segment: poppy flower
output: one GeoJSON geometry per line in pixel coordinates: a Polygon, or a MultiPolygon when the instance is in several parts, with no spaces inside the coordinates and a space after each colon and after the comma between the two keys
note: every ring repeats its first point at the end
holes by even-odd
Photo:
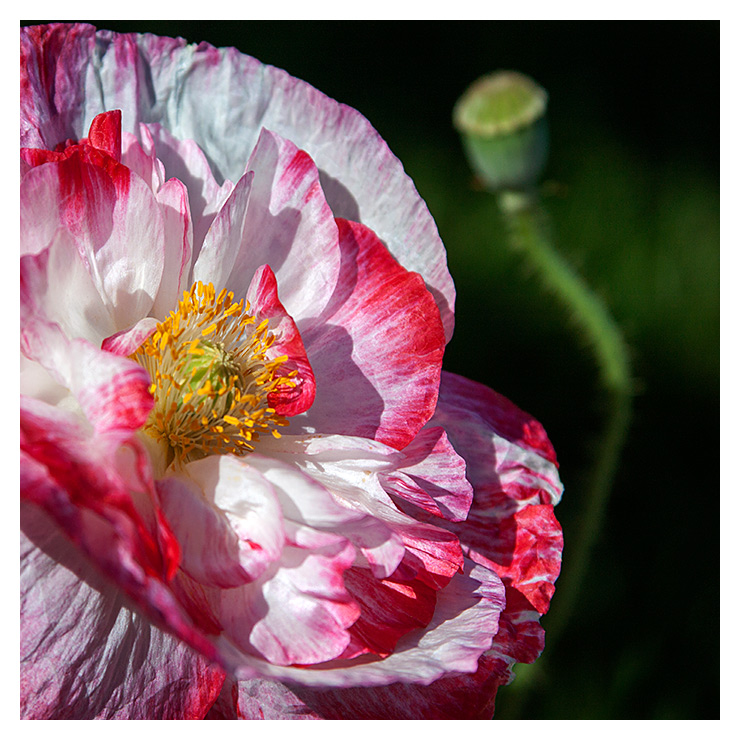
{"type": "Polygon", "coordinates": [[[560,564],[563,537],[552,511],[561,494],[555,454],[541,426],[495,391],[442,370],[443,352],[453,330],[454,287],[432,217],[396,158],[362,115],[282,72],[235,51],[149,35],[115,34],[84,25],[55,24],[21,29],[21,716],[27,718],[266,718],[490,718],[497,687],[511,680],[513,663],[534,661],[544,646],[539,618],[549,606],[560,564]]]}

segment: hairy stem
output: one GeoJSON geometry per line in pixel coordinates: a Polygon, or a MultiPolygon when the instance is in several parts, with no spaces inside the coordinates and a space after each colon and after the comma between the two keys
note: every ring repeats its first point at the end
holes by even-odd
{"type": "MultiPolygon", "coordinates": [[[[608,414],[590,474],[577,526],[566,542],[563,571],[559,582],[553,610],[547,619],[547,643],[550,650],[565,629],[577,603],[578,595],[588,568],[591,551],[601,530],[610,493],[630,424],[633,389],[628,351],[621,333],[605,305],[558,253],[553,246],[546,214],[536,193],[506,191],[498,195],[499,206],[505,220],[512,247],[523,254],[545,286],[560,300],[591,347],[599,369],[601,383],[608,396],[608,414]]],[[[523,710],[526,694],[546,672],[546,654],[533,666],[527,668],[512,686],[518,695],[506,715],[510,717],[512,709],[523,710]]]]}

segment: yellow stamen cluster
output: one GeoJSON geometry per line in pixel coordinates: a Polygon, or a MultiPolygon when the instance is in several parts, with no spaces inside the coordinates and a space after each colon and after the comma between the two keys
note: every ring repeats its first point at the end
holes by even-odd
{"type": "Polygon", "coordinates": [[[148,371],[153,381],[150,389],[156,400],[145,427],[146,433],[166,446],[166,466],[174,461],[181,464],[213,454],[245,454],[253,449],[261,432],[280,437],[276,427],[288,425],[287,419],[275,413],[267,397],[284,385],[292,386],[295,372],[278,377],[277,370],[288,358],[283,356],[268,360],[267,353],[276,338],[268,329],[267,318],[257,325],[247,300],[234,301],[234,294],[223,289],[217,296],[212,284],[197,282],[184,294],[177,307],[131,357],[148,371]]]}

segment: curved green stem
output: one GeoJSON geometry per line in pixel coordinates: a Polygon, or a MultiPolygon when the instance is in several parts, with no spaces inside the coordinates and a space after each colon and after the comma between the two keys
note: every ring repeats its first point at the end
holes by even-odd
{"type": "MultiPolygon", "coordinates": [[[[512,247],[522,252],[547,288],[553,292],[569,311],[591,346],[599,368],[601,382],[609,397],[608,416],[588,484],[578,525],[565,546],[564,565],[552,611],[547,620],[547,645],[551,648],[567,625],[575,607],[580,589],[588,567],[590,554],[600,532],[614,478],[630,424],[633,389],[628,351],[621,333],[604,304],[555,250],[550,237],[546,214],[535,193],[506,191],[498,194],[499,205],[508,229],[512,247]]],[[[523,694],[544,673],[546,653],[534,666],[525,672],[526,680],[514,685],[520,694],[518,705],[523,706],[523,694]]]]}

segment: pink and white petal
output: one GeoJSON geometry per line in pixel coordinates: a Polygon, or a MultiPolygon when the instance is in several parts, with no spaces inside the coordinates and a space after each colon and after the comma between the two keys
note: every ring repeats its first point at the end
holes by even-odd
{"type": "MultiPolygon", "coordinates": [[[[467,522],[444,525],[458,534],[464,545],[490,562],[495,563],[508,584],[521,585],[531,596],[533,588],[539,594],[551,593],[553,583],[559,572],[562,545],[560,528],[552,513],[552,507],[560,499],[562,489],[552,448],[540,425],[534,419],[518,409],[509,401],[484,386],[443,372],[438,406],[431,424],[443,426],[455,448],[468,461],[467,474],[474,487],[474,500],[467,522]],[[490,538],[491,529],[501,532],[498,538],[490,538]],[[537,547],[529,554],[527,547],[536,543],[537,547]]],[[[546,600],[538,599],[538,608],[546,609],[546,600]]]]}
{"type": "Polygon", "coordinates": [[[135,132],[139,122],[161,122],[177,139],[195,139],[222,177],[237,181],[263,127],[276,132],[310,154],[320,169],[322,187],[335,215],[364,223],[374,230],[405,267],[423,275],[439,307],[447,338],[452,337],[455,290],[446,263],[444,248],[431,215],[400,162],[362,114],[325,96],[310,85],[232,49],[216,49],[205,43],[189,46],[184,40],[100,31],[86,25],[62,26],[54,25],[22,30],[21,145],[51,148],[66,138],[81,138],[94,115],[105,109],[121,108],[124,131],[135,132]]]}
{"type": "Polygon", "coordinates": [[[156,486],[162,508],[180,547],[181,557],[180,567],[190,577],[203,585],[221,588],[231,588],[243,585],[252,579],[242,566],[239,556],[239,541],[225,516],[216,508],[204,500],[201,489],[189,480],[170,477],[157,481],[156,486]]]}
{"type": "Polygon", "coordinates": [[[222,592],[219,618],[227,635],[244,650],[252,653],[256,650],[271,666],[306,665],[325,662],[341,655],[349,642],[348,628],[356,621],[360,611],[345,587],[343,576],[354,560],[354,549],[347,540],[320,549],[310,550],[289,546],[285,547],[279,564],[253,584],[222,592]]]}
{"type": "MultiPolygon", "coordinates": [[[[185,501],[190,498],[202,501],[201,509],[213,508],[232,533],[228,547],[233,550],[232,544],[236,546],[235,555],[248,583],[262,574],[270,564],[280,558],[285,541],[283,517],[277,495],[270,483],[243,460],[230,456],[213,456],[187,464],[187,478],[168,478],[161,482],[167,492],[165,511],[179,539],[200,531],[195,508],[185,501]],[[177,503],[174,498],[182,487],[187,487],[187,494],[177,503]]],[[[210,560],[215,557],[206,550],[217,545],[216,540],[200,532],[198,543],[202,547],[201,558],[210,560]]],[[[219,523],[218,530],[227,535],[219,523]]],[[[203,511],[204,519],[212,516],[203,511]]]]}
{"type": "Polygon", "coordinates": [[[99,574],[74,548],[50,519],[32,504],[21,504],[21,719],[202,719],[216,698],[224,680],[224,673],[178,639],[155,627],[125,603],[123,595],[99,574]]]}
{"type": "Polygon", "coordinates": [[[59,384],[69,389],[74,396],[95,432],[110,442],[124,441],[143,425],[155,402],[149,390],[151,380],[147,372],[140,366],[125,358],[97,349],[87,341],[80,339],[68,341],[56,325],[39,320],[28,320],[21,331],[22,350],[27,357],[40,363],[59,384]]]}
{"type": "Polygon", "coordinates": [[[133,172],[143,179],[153,193],[157,193],[165,181],[165,169],[163,163],[156,157],[153,139],[147,127],[142,125],[139,129],[140,142],[134,134],[124,131],[122,135],[122,151],[121,162],[133,172]]]}
{"type": "Polygon", "coordinates": [[[427,524],[409,522],[395,526],[401,537],[406,551],[403,560],[395,573],[396,577],[403,579],[415,578],[437,590],[445,588],[452,577],[463,569],[464,557],[460,542],[454,533],[449,532],[445,529],[427,524]]]}
{"type": "Polygon", "coordinates": [[[319,184],[318,172],[310,157],[290,142],[269,131],[263,131],[247,164],[247,172],[254,172],[254,178],[249,199],[244,211],[232,209],[228,221],[229,239],[228,248],[224,242],[221,213],[214,221],[206,237],[194,269],[194,279],[213,282],[217,291],[225,287],[240,296],[246,292],[253,274],[263,265],[269,264],[278,279],[283,305],[300,326],[303,321],[320,315],[332,295],[339,270],[340,256],[335,222],[319,184]]]}
{"type": "MultiPolygon", "coordinates": [[[[287,517],[298,525],[294,530],[297,543],[313,542],[317,532],[339,532],[356,546],[362,555],[358,562],[369,566],[377,578],[389,577],[402,561],[405,553],[403,538],[399,533],[366,505],[360,500],[366,495],[363,486],[374,485],[379,496],[383,496],[376,481],[363,465],[366,460],[352,460],[343,464],[337,460],[350,449],[341,450],[340,443],[349,441],[338,437],[304,439],[287,437],[264,447],[270,459],[251,455],[250,461],[260,466],[275,484],[284,502],[283,510],[287,517]],[[335,448],[330,447],[333,440],[338,444],[335,448]],[[305,525],[313,531],[304,533],[305,525]],[[336,465],[341,467],[341,473],[337,474],[336,465]]],[[[380,507],[384,514],[390,507],[392,522],[394,507],[386,502],[386,510],[380,507]]]]}
{"type": "Polygon", "coordinates": [[[490,720],[493,715],[496,690],[502,681],[498,671],[482,666],[494,660],[483,656],[479,670],[475,673],[440,679],[427,686],[407,683],[396,683],[385,686],[328,689],[324,690],[262,679],[251,679],[238,682],[237,708],[225,701],[233,702],[233,688],[224,696],[223,703],[229,713],[224,719],[265,720],[490,720]]]}
{"type": "Polygon", "coordinates": [[[509,669],[516,662],[533,662],[544,647],[544,635],[538,618],[547,611],[559,572],[563,544],[561,528],[552,511],[562,492],[554,452],[540,424],[507,400],[481,385],[443,372],[438,408],[431,423],[443,425],[456,449],[468,462],[468,475],[476,491],[468,520],[462,523],[444,523],[446,527],[457,534],[472,559],[497,572],[507,588],[506,610],[502,616],[502,628],[495,640],[486,669],[497,674],[499,683],[507,683],[512,677],[509,669]],[[491,531],[497,531],[495,539],[489,535],[491,531]]]}
{"type": "Polygon", "coordinates": [[[157,520],[152,504],[151,480],[143,463],[144,453],[135,441],[113,450],[108,440],[93,435],[89,425],[76,413],[21,396],[21,497],[45,508],[64,528],[70,538],[91,552],[102,545],[105,533],[111,536],[103,561],[127,584],[138,585],[141,572],[160,575],[163,579],[176,568],[178,553],[171,550],[171,534],[166,526],[157,520]],[[133,454],[134,465],[126,450],[133,454]]]}
{"type": "Polygon", "coordinates": [[[52,377],[50,373],[39,363],[29,359],[21,352],[20,359],[20,394],[35,398],[47,404],[55,406],[70,396],[69,390],[52,377]]]}
{"type": "Polygon", "coordinates": [[[422,430],[403,451],[405,462],[394,471],[382,474],[381,481],[387,492],[432,514],[453,521],[464,521],[468,514],[473,498],[473,489],[466,477],[466,464],[451,445],[444,430],[440,427],[430,427],[422,430]]]}
{"type": "Polygon", "coordinates": [[[127,439],[144,424],[154,404],[154,400],[149,389],[151,381],[146,371],[134,362],[94,348],[81,340],[75,340],[71,345],[71,349],[78,356],[72,367],[72,373],[69,386],[96,432],[111,438],[127,439]]]}
{"type": "Polygon", "coordinates": [[[28,321],[31,316],[38,316],[58,324],[68,338],[83,338],[99,346],[103,338],[109,336],[115,329],[113,317],[104,303],[70,235],[62,228],[58,228],[53,234],[48,245],[39,245],[41,249],[26,250],[20,260],[20,291],[22,323],[28,321]]]}
{"type": "Polygon", "coordinates": [[[364,513],[357,511],[353,511],[337,503],[334,498],[324,485],[313,477],[277,459],[252,452],[244,464],[258,472],[273,486],[279,501],[284,519],[316,529],[332,532],[342,532],[343,528],[363,519],[364,513]]]}
{"type": "Polygon", "coordinates": [[[106,169],[86,163],[78,152],[64,160],[35,167],[26,174],[21,184],[21,230],[28,242],[45,246],[51,243],[52,236],[60,226],[66,229],[72,238],[117,329],[125,328],[146,315],[151,308],[161,280],[164,261],[164,229],[161,211],[151,191],[140,178],[121,165],[106,169]]]}
{"type": "Polygon", "coordinates": [[[193,226],[191,218],[188,193],[183,183],[175,179],[170,179],[156,192],[156,198],[162,212],[164,229],[164,263],[160,285],[150,314],[162,320],[176,306],[184,291],[190,287],[190,278],[193,238],[193,226]]]}
{"type": "Polygon", "coordinates": [[[401,637],[415,629],[426,627],[432,619],[436,604],[436,590],[418,579],[378,578],[368,568],[352,567],[344,575],[345,585],[361,608],[360,616],[350,629],[352,640],[342,658],[347,659],[368,653],[385,657],[392,653],[401,637]]]}
{"type": "MultiPolygon", "coordinates": [[[[51,149],[68,138],[78,139],[85,135],[94,114],[85,121],[86,92],[85,87],[95,33],[91,27],[83,25],[69,26],[61,24],[51,24],[46,26],[29,27],[21,30],[20,101],[20,132],[21,146],[51,149]]],[[[100,113],[101,107],[94,112],[100,113]]]]}
{"type": "MultiPolygon", "coordinates": [[[[224,288],[233,292],[238,298],[245,294],[248,284],[242,286],[241,293],[231,281],[231,277],[237,258],[241,252],[248,249],[249,234],[247,230],[247,211],[253,188],[254,173],[250,171],[246,173],[239,179],[213,220],[205,236],[203,244],[193,263],[193,280],[213,284],[217,293],[224,288]]],[[[251,279],[251,272],[246,279],[251,279]]]]}
{"type": "MultiPolygon", "coordinates": [[[[328,541],[304,543],[300,546],[286,545],[278,499],[283,507],[288,499],[277,486],[287,483],[293,488],[293,495],[303,500],[310,482],[298,476],[273,475],[275,464],[266,459],[261,467],[254,465],[255,454],[247,461],[227,456],[208,458],[188,464],[187,474],[199,490],[190,489],[195,500],[202,496],[228,520],[229,527],[239,541],[226,544],[227,556],[233,563],[234,554],[250,583],[214,592],[210,597],[222,636],[221,642],[230,642],[233,664],[249,672],[257,671],[262,663],[258,655],[270,663],[281,664],[324,662],[341,654],[349,641],[348,629],[360,612],[345,588],[342,575],[355,559],[354,549],[347,540],[331,532],[328,541]],[[241,654],[233,655],[233,647],[241,654]]],[[[170,479],[160,485],[166,512],[179,539],[184,540],[183,569],[202,582],[215,575],[217,565],[207,547],[219,547],[207,541],[203,521],[208,519],[186,500],[185,487],[170,479]],[[193,569],[188,554],[199,560],[193,569]]],[[[310,518],[325,522],[332,504],[328,492],[322,495],[330,501],[318,512],[315,499],[321,498],[321,491],[315,490],[307,496],[314,499],[310,518]]],[[[220,539],[228,533],[211,527],[209,533],[220,539]]],[[[289,510],[289,514],[303,522],[301,515],[289,510]]],[[[347,520],[357,515],[347,511],[347,520]]],[[[224,555],[222,546],[217,554],[224,555]]]]}
{"type": "Polygon", "coordinates": [[[274,360],[283,356],[289,358],[277,368],[277,376],[286,378],[292,373],[290,381],[273,392],[268,397],[270,405],[279,415],[292,416],[304,412],[312,405],[315,397],[315,379],[300,335],[293,319],[288,315],[278,296],[276,276],[267,264],[257,269],[246,295],[256,319],[255,323],[259,325],[265,318],[269,320],[268,330],[276,339],[266,352],[268,360],[274,360]]]}
{"type": "Polygon", "coordinates": [[[344,507],[366,515],[361,519],[343,524],[341,531],[359,548],[376,578],[385,578],[392,575],[403,562],[403,576],[410,580],[420,574],[435,588],[441,588],[461,566],[462,554],[456,537],[443,529],[419,522],[398,510],[381,485],[382,477],[404,463],[404,454],[373,440],[333,435],[312,435],[308,436],[285,436],[278,441],[264,440],[260,449],[272,458],[296,467],[324,486],[344,507]]]}
{"type": "MultiPolygon", "coordinates": [[[[308,687],[338,689],[354,686],[380,686],[399,683],[428,684],[450,673],[475,673],[480,656],[490,648],[504,604],[504,587],[495,574],[468,561],[464,573],[457,573],[447,588],[437,593],[437,603],[434,615],[426,629],[414,630],[400,639],[393,654],[381,660],[348,666],[342,662],[331,662],[321,666],[320,670],[264,664],[260,666],[263,676],[308,687]]],[[[235,675],[242,681],[256,676],[238,668],[235,675]]]]}
{"type": "Polygon", "coordinates": [[[151,317],[145,317],[129,328],[116,333],[105,338],[101,345],[101,349],[116,355],[124,357],[128,357],[136,351],[156,329],[158,323],[157,320],[151,317]]]}
{"type": "Polygon", "coordinates": [[[432,415],[436,401],[444,344],[444,336],[437,308],[422,279],[399,265],[372,231],[361,225],[339,219],[338,224],[342,254],[342,272],[325,319],[302,331],[303,340],[317,380],[316,398],[312,407],[299,421],[305,431],[373,438],[398,449],[407,446],[432,415]]]}
{"type": "Polygon", "coordinates": [[[497,393],[477,383],[443,371],[438,405],[430,425],[443,426],[456,451],[467,461],[467,475],[476,490],[471,515],[488,518],[491,525],[528,505],[556,505],[562,494],[554,452],[540,424],[497,393]]]}
{"type": "Polygon", "coordinates": [[[500,626],[492,647],[481,662],[481,668],[495,673],[500,685],[507,685],[514,680],[513,669],[516,663],[533,663],[541,654],[545,646],[545,631],[539,623],[540,614],[518,590],[507,586],[506,591],[507,606],[501,617],[500,626]]]}
{"type": "Polygon", "coordinates": [[[469,523],[476,531],[477,539],[472,545],[468,542],[471,558],[495,570],[506,585],[516,589],[540,615],[548,611],[560,570],[563,541],[562,530],[551,505],[529,505],[496,522],[497,536],[495,542],[483,541],[482,533],[485,528],[490,532],[490,519],[477,518],[469,523]]]}
{"type": "Polygon", "coordinates": [[[178,572],[179,547],[157,504],[144,450],[134,439],[113,451],[83,424],[75,413],[52,407],[32,399],[21,398],[21,499],[32,503],[45,511],[79,552],[91,562],[151,621],[186,642],[211,661],[218,661],[219,655],[201,609],[188,610],[192,605],[173,592],[173,579],[178,572]]]}
{"type": "Polygon", "coordinates": [[[169,178],[175,178],[184,184],[188,193],[193,224],[193,261],[197,258],[209,227],[233,189],[234,185],[230,180],[226,180],[219,186],[204,153],[193,140],[179,140],[159,123],[139,124],[139,136],[144,140],[152,142],[152,147],[169,178]]]}

